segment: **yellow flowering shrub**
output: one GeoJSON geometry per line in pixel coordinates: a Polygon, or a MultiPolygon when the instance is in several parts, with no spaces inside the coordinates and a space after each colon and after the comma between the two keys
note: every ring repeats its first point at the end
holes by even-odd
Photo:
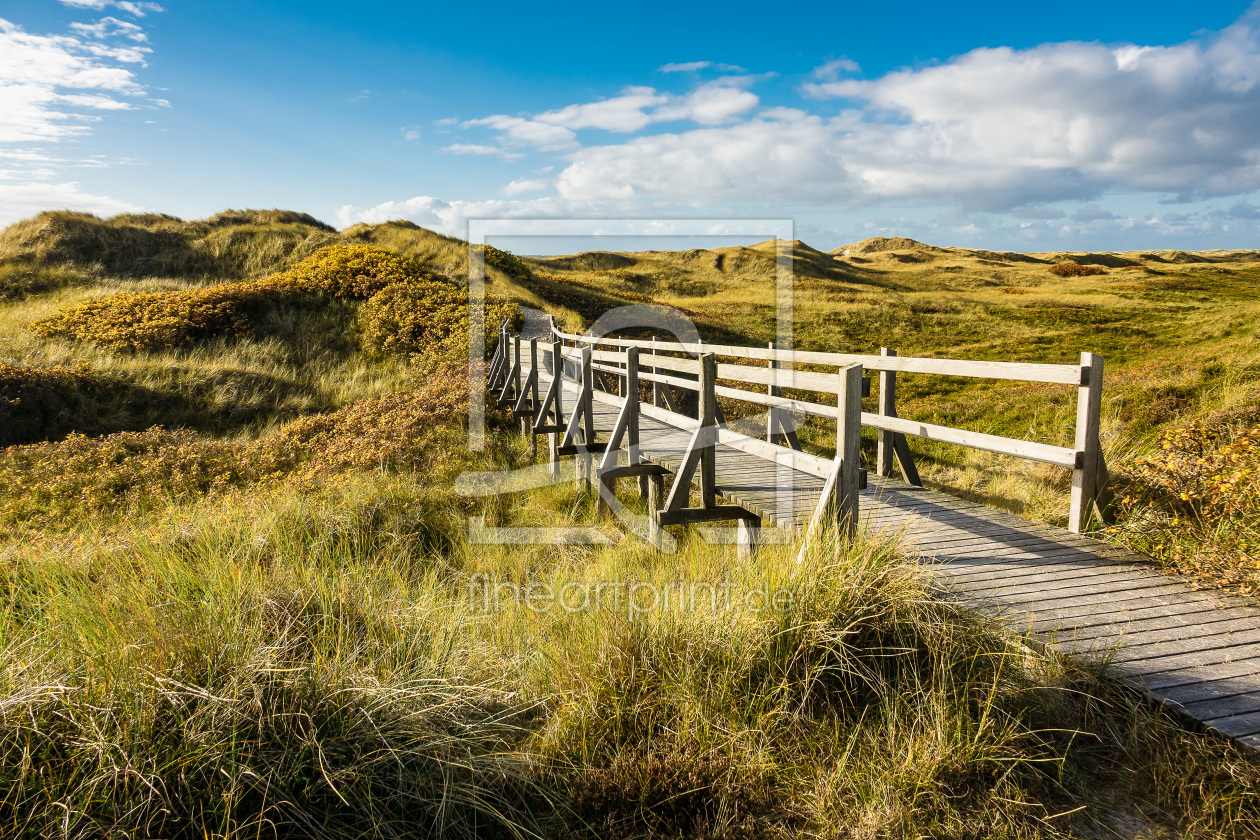
{"type": "Polygon", "coordinates": [[[1235,428],[1208,425],[1197,422],[1164,433],[1154,454],[1138,460],[1126,471],[1124,486],[1117,498],[1122,525],[1111,531],[1135,548],[1186,574],[1260,590],[1260,425],[1235,428]]]}
{"type": "Polygon", "coordinates": [[[286,271],[271,276],[254,284],[265,290],[295,293],[317,293],[355,299],[366,299],[392,283],[408,281],[426,274],[417,262],[388,249],[364,245],[334,245],[325,248],[286,271]]]}
{"type": "Polygon", "coordinates": [[[358,299],[366,298],[393,283],[416,278],[423,273],[415,262],[386,249],[362,245],[336,245],[325,248],[288,270],[257,281],[228,283],[200,289],[153,293],[126,292],[82,303],[29,326],[38,335],[66,337],[95,343],[115,350],[150,351],[180,346],[201,338],[224,334],[247,335],[250,331],[250,313],[255,307],[273,301],[318,294],[358,299]]]}
{"type": "MultiPolygon", "coordinates": [[[[444,277],[426,274],[420,277],[387,286],[367,301],[362,312],[362,337],[365,345],[380,352],[394,352],[406,354],[423,354],[431,358],[452,361],[466,356],[468,349],[468,306],[466,288],[444,277]]],[[[489,295],[485,301],[486,342],[493,342],[497,325],[507,318],[519,319],[519,309],[516,305],[489,295]]]]}
{"type": "Polygon", "coordinates": [[[287,424],[264,442],[274,463],[295,455],[300,460],[302,473],[308,474],[347,469],[371,469],[394,465],[418,465],[428,456],[433,437],[441,428],[463,420],[467,410],[468,380],[466,371],[456,366],[448,366],[427,377],[422,387],[352,404],[335,412],[298,419],[287,424]]]}
{"type": "Polygon", "coordinates": [[[179,346],[200,338],[227,333],[243,335],[250,331],[246,307],[256,296],[248,283],[231,283],[204,289],[155,293],[125,292],[83,303],[31,324],[30,329],[40,336],[72,338],[97,344],[115,350],[150,351],[179,346]]]}
{"type": "Polygon", "coordinates": [[[206,438],[189,431],[172,431],[156,427],[140,432],[122,432],[92,439],[76,434],[60,442],[11,447],[0,452],[0,520],[11,522],[54,523],[75,513],[147,508],[172,499],[211,492],[259,478],[260,459],[248,457],[248,445],[206,438]]]}
{"type": "Polygon", "coordinates": [[[65,433],[65,422],[75,415],[75,404],[85,391],[97,387],[99,381],[88,365],[81,363],[73,367],[32,368],[16,366],[0,361],[0,447],[37,440],[52,434],[65,433]]]}
{"type": "MultiPolygon", "coordinates": [[[[367,346],[381,352],[417,353],[439,349],[465,350],[467,331],[467,294],[464,285],[423,270],[417,262],[387,249],[363,245],[333,245],[285,271],[257,281],[228,283],[205,288],[159,293],[128,292],[82,303],[30,325],[38,335],[74,338],[122,351],[152,351],[177,347],[199,339],[223,334],[248,335],[251,331],[251,314],[266,303],[319,295],[368,301],[364,313],[364,338],[367,346]]],[[[487,299],[487,323],[497,324],[505,317],[518,315],[516,306],[497,299],[487,299]]]]}

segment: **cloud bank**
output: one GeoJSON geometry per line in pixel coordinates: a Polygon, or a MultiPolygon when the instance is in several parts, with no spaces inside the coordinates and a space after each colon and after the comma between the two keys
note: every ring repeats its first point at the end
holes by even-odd
{"type": "MultiPolygon", "coordinates": [[[[1260,5],[1223,30],[1167,47],[1063,41],[1028,49],[990,48],[973,50],[940,63],[863,79],[858,64],[844,57],[823,63],[795,88],[795,102],[767,106],[753,89],[759,79],[742,74],[699,83],[686,93],[667,93],[651,87],[628,87],[609,99],[568,105],[533,114],[499,114],[462,121],[462,130],[481,133],[478,150],[526,159],[532,169],[540,156],[556,162],[558,173],[545,184],[519,173],[502,191],[509,196],[547,188],[551,195],[493,206],[526,214],[587,205],[735,210],[744,207],[808,213],[839,211],[887,214],[890,208],[938,208],[942,215],[1006,214],[1024,229],[1038,230],[1047,223],[1119,228],[1121,218],[1107,209],[1082,219],[1079,206],[1057,210],[1059,204],[1105,201],[1114,196],[1144,196],[1148,206],[1245,196],[1260,189],[1260,5]]],[[[662,73],[693,73],[718,66],[700,60],[663,65],[662,73]]],[[[1176,213],[1146,213],[1165,225],[1176,213]]]]}

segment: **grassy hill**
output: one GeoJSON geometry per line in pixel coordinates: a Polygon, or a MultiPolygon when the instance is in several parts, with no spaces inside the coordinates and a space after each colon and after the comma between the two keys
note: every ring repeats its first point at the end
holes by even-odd
{"type": "MultiPolygon", "coordinates": [[[[483,545],[469,540],[470,515],[497,526],[591,525],[593,500],[569,484],[481,501],[452,494],[458,473],[525,466],[528,457],[508,415],[492,411],[486,451],[465,446],[466,244],[401,221],[336,231],[303,213],[230,210],[206,220],[47,213],[0,231],[0,656],[0,823],[11,837],[910,837],[1248,837],[1260,833],[1260,764],[1222,739],[1190,731],[1095,671],[1062,660],[953,605],[886,543],[822,544],[798,567],[793,546],[762,549],[751,563],[680,530],[680,553],[662,557],[630,537],[613,546],[483,545]]],[[[1113,535],[1222,585],[1254,586],[1256,253],[1008,254],[935,248],[908,240],[871,240],[828,254],[794,242],[797,347],[868,352],[885,344],[907,354],[1071,362],[1082,348],[1109,355],[1106,449],[1131,498],[1113,535]]],[[[511,317],[514,304],[541,306],[575,329],[622,302],[668,302],[692,314],[707,339],[757,343],[773,338],[774,248],[766,245],[708,251],[584,254],[540,260],[487,251],[494,317],[511,317]]],[[[1072,416],[1071,395],[1054,389],[905,377],[903,414],[1060,443],[1072,416]]],[[[1067,498],[1064,475],[949,449],[918,446],[925,476],[940,486],[1054,522],[1067,498]]],[[[808,428],[806,443],[824,450],[827,429],[808,428]]]]}

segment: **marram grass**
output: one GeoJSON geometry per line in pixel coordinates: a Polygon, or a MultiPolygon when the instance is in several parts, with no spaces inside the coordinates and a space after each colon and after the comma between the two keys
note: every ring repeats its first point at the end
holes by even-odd
{"type": "MultiPolygon", "coordinates": [[[[1038,652],[938,596],[887,544],[825,540],[798,566],[794,546],[760,549],[750,563],[684,535],[680,554],[665,558],[634,541],[607,548],[477,546],[463,541],[463,516],[418,474],[366,474],[331,480],[320,491],[296,485],[260,496],[243,491],[171,508],[124,527],[7,548],[2,569],[0,821],[7,836],[380,836],[779,837],[886,836],[1057,837],[1072,829],[1090,836],[1127,797],[1144,803],[1151,823],[1240,838],[1255,829],[1259,769],[1227,744],[1187,733],[1094,675],[1038,652]],[[602,602],[574,597],[599,590],[602,602]]],[[[556,504],[589,515],[569,486],[496,514],[506,522],[530,522],[556,504]]]]}

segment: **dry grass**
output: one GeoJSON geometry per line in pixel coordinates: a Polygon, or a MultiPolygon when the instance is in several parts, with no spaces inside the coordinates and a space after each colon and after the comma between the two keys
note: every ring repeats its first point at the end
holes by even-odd
{"type": "MultiPolygon", "coordinates": [[[[470,513],[502,526],[591,525],[594,499],[569,484],[476,502],[450,492],[459,472],[523,466],[523,445],[506,416],[492,415],[488,450],[474,455],[463,446],[464,376],[441,372],[440,357],[411,355],[449,308],[450,287],[411,276],[374,291],[376,305],[324,294],[309,305],[270,308],[244,338],[217,336],[141,354],[27,333],[24,325],[117,293],[171,294],[200,288],[201,276],[144,278],[35,259],[38,276],[0,307],[0,357],[18,400],[35,400],[72,431],[110,432],[134,405],[131,432],[0,451],[0,501],[8,515],[0,548],[0,816],[7,837],[281,837],[971,837],[1254,836],[1260,829],[1260,765],[1221,739],[1188,732],[1100,675],[1063,662],[946,601],[886,543],[820,541],[798,566],[794,546],[761,549],[750,563],[679,530],[680,552],[665,557],[628,538],[614,546],[487,546],[468,541],[470,513]],[[620,600],[581,604],[540,594],[622,592],[620,600]],[[187,418],[194,431],[149,429],[162,416],[187,418]]],[[[1047,282],[1048,256],[964,253],[893,240],[839,256],[798,248],[800,346],[896,338],[902,352],[1045,359],[1040,335],[1066,342],[1180,313],[1170,337],[1208,328],[1218,341],[1166,354],[1116,360],[1124,380],[1107,405],[1108,449],[1134,465],[1161,431],[1196,414],[1228,414],[1254,402],[1257,386],[1246,359],[1253,305],[1241,283],[1164,268],[1140,294],[1089,277],[1047,282]]],[[[676,303],[695,313],[707,335],[761,340],[770,322],[765,248],[536,262],[488,250],[491,286],[518,301],[548,301],[566,319],[633,295],[676,303]]],[[[905,413],[1054,442],[1066,433],[1071,400],[1039,388],[906,381],[905,413]]],[[[920,450],[926,475],[1053,520],[1061,493],[1055,471],[1018,474],[996,458],[971,460],[945,448],[920,450]]],[[[392,249],[431,275],[465,276],[466,247],[403,222],[343,230],[340,243],[392,249]]],[[[140,216],[79,224],[191,235],[298,224],[312,236],[334,236],[294,214],[228,213],[200,223],[140,216]]],[[[806,429],[807,443],[825,448],[828,429],[806,429]]],[[[240,248],[265,262],[262,237],[240,248]]],[[[26,227],[0,237],[33,242],[26,227]]]]}

